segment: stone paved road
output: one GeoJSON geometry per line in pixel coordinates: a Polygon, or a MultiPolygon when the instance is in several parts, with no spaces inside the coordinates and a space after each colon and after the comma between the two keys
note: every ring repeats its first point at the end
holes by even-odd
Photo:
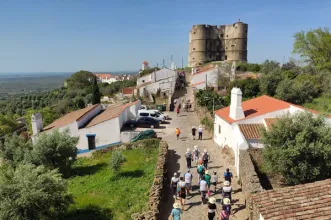
{"type": "MultiPolygon", "coordinates": [[[[210,135],[204,131],[203,140],[192,140],[191,131],[192,126],[199,126],[199,119],[194,112],[182,112],[178,118],[174,112],[169,112],[170,117],[172,118],[171,123],[167,127],[164,134],[162,136],[169,146],[168,179],[170,180],[174,172],[180,172],[182,176],[186,171],[186,162],[184,154],[185,154],[187,148],[193,148],[193,146],[198,145],[200,151],[207,149],[210,154],[211,158],[209,165],[209,171],[217,171],[219,177],[219,181],[223,181],[223,174],[226,168],[230,168],[235,176],[236,176],[234,167],[228,164],[226,164],[225,157],[221,152],[220,148],[213,141],[210,135]],[[176,126],[181,129],[181,136],[180,140],[176,140],[175,131],[176,126]]],[[[197,189],[197,176],[196,167],[194,164],[192,168],[193,180],[193,185],[194,189],[186,203],[181,220],[194,220],[207,219],[207,205],[202,205],[200,195],[197,189]]],[[[232,205],[233,215],[231,216],[231,220],[235,219],[242,220],[246,219],[248,217],[246,208],[245,207],[245,201],[241,192],[237,192],[233,194],[234,205],[232,205]]],[[[161,220],[168,220],[175,199],[173,197],[171,188],[165,188],[166,194],[162,204],[161,215],[161,220]]],[[[216,192],[216,194],[212,193],[211,196],[215,197],[218,200],[217,207],[220,211],[220,200],[221,196],[219,192],[216,192]]],[[[235,177],[232,185],[234,190],[239,188],[235,177]]],[[[187,89],[186,96],[192,96],[192,89],[188,86],[187,89]]],[[[222,183],[217,186],[220,187],[222,183]]]]}

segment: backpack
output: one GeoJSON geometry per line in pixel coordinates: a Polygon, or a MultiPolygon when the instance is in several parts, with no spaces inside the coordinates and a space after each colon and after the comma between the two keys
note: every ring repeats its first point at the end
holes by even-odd
{"type": "Polygon", "coordinates": [[[203,174],[204,168],[202,165],[199,165],[198,168],[198,172],[199,174],[203,174]]]}
{"type": "Polygon", "coordinates": [[[223,210],[225,214],[229,217],[231,212],[231,205],[223,205],[223,209],[222,212],[223,210]]]}
{"type": "Polygon", "coordinates": [[[191,152],[186,152],[185,155],[186,159],[188,159],[192,158],[191,152]]]}
{"type": "Polygon", "coordinates": [[[208,153],[204,153],[203,155],[203,159],[204,161],[208,160],[208,153]]]}
{"type": "Polygon", "coordinates": [[[199,154],[199,153],[198,149],[196,149],[194,150],[194,154],[197,158],[199,154]]]}
{"type": "Polygon", "coordinates": [[[226,212],[225,210],[222,210],[220,214],[220,219],[223,220],[229,220],[229,216],[226,212]]]}

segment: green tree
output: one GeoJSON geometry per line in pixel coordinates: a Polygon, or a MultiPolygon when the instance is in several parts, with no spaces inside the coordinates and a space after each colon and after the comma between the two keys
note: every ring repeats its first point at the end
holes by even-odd
{"type": "Polygon", "coordinates": [[[262,74],[259,81],[260,81],[260,89],[262,94],[267,94],[265,95],[273,96],[275,95],[278,84],[284,79],[284,76],[279,68],[275,69],[268,74],[262,74]]]}
{"type": "Polygon", "coordinates": [[[97,86],[97,81],[96,77],[93,78],[92,91],[92,104],[96,104],[100,103],[100,98],[101,96],[98,85],[97,86]]]}
{"type": "Polygon", "coordinates": [[[58,168],[60,172],[65,176],[69,175],[71,171],[71,167],[77,156],[78,150],[76,147],[79,139],[78,137],[71,137],[69,130],[62,132],[56,130],[49,134],[42,134],[37,140],[33,147],[33,149],[31,152],[31,160],[34,164],[39,165],[43,165],[47,168],[52,169],[58,168]]]}
{"type": "Polygon", "coordinates": [[[25,119],[28,124],[28,130],[31,135],[32,133],[32,129],[31,120],[32,114],[39,113],[41,113],[43,121],[43,126],[45,127],[50,124],[54,121],[60,117],[60,115],[53,109],[49,107],[45,107],[45,108],[37,110],[33,110],[31,109],[27,111],[25,115],[25,119]]]}
{"type": "Polygon", "coordinates": [[[314,29],[307,32],[303,31],[294,34],[294,42],[293,53],[300,55],[300,57],[304,59],[304,61],[320,70],[323,69],[331,70],[331,34],[328,28],[317,28],[319,29],[314,29]]]}
{"type": "Polygon", "coordinates": [[[92,81],[94,77],[95,78],[94,74],[88,71],[81,70],[81,71],[75,73],[66,81],[67,83],[67,88],[70,89],[75,90],[80,89],[84,89],[92,85],[92,81]]]}
{"type": "Polygon", "coordinates": [[[0,157],[4,159],[6,163],[10,164],[11,166],[15,167],[20,163],[25,160],[26,155],[32,150],[32,145],[31,141],[26,141],[23,137],[15,135],[10,136],[10,135],[6,136],[5,139],[4,143],[0,143],[0,157]]]}
{"type": "Polygon", "coordinates": [[[18,124],[14,119],[8,116],[0,114],[0,137],[2,137],[4,135],[9,134],[15,131],[15,129],[17,129],[19,125],[18,124]]]}
{"type": "Polygon", "coordinates": [[[259,79],[248,78],[244,79],[234,80],[235,81],[231,82],[227,90],[229,96],[233,87],[239,87],[241,90],[243,94],[243,98],[248,99],[258,96],[259,92],[260,94],[259,79]]]}
{"type": "Polygon", "coordinates": [[[118,173],[120,170],[122,165],[125,161],[125,159],[121,151],[114,151],[111,156],[111,169],[112,169],[114,173],[118,173]]]}
{"type": "Polygon", "coordinates": [[[280,68],[280,63],[276,61],[272,61],[266,60],[261,66],[261,72],[265,74],[270,74],[274,72],[275,70],[279,70],[280,68]]]}
{"type": "Polygon", "coordinates": [[[262,139],[265,147],[263,150],[264,163],[265,169],[269,172],[281,174],[285,179],[286,183],[291,184],[295,184],[304,183],[331,177],[331,165],[330,161],[331,149],[331,128],[326,125],[323,117],[314,117],[311,113],[304,112],[293,115],[288,115],[278,120],[272,127],[272,129],[262,131],[262,139]]]}
{"type": "Polygon", "coordinates": [[[59,216],[66,211],[69,204],[73,202],[72,197],[67,194],[67,186],[65,181],[61,177],[57,170],[52,170],[50,171],[41,166],[37,167],[30,164],[20,164],[16,169],[9,167],[0,169],[0,219],[24,220],[47,219],[58,219],[59,216]]]}

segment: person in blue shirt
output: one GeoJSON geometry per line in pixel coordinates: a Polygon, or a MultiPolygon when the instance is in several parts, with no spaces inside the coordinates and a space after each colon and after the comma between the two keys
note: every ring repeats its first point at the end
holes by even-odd
{"type": "Polygon", "coordinates": [[[171,214],[172,220],[180,220],[181,218],[182,211],[181,209],[181,205],[178,203],[174,203],[173,206],[173,210],[172,208],[171,214]]]}
{"type": "Polygon", "coordinates": [[[229,181],[230,185],[231,184],[232,176],[233,178],[232,171],[231,173],[228,167],[226,170],[226,172],[224,172],[224,177],[225,181],[229,181]]]}

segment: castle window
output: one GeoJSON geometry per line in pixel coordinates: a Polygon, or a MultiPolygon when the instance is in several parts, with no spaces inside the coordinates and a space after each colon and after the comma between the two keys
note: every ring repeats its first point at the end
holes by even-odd
{"type": "Polygon", "coordinates": [[[196,34],[196,32],[193,32],[193,34],[196,34]]]}
{"type": "Polygon", "coordinates": [[[221,35],[222,39],[224,36],[222,33],[221,35]]]}
{"type": "Polygon", "coordinates": [[[233,27],[235,27],[235,24],[233,24],[233,27]]]}
{"type": "Polygon", "coordinates": [[[228,37],[228,35],[225,36],[228,37]]]}
{"type": "Polygon", "coordinates": [[[231,45],[231,47],[234,47],[236,45],[231,45]]]}
{"type": "Polygon", "coordinates": [[[245,31],[246,35],[247,33],[247,28],[245,31]]]}
{"type": "Polygon", "coordinates": [[[225,48],[228,49],[228,47],[225,48]]]}
{"type": "Polygon", "coordinates": [[[195,60],[195,58],[191,58],[194,60],[195,60]]]}
{"type": "Polygon", "coordinates": [[[192,49],[195,50],[195,48],[192,49]]]}

